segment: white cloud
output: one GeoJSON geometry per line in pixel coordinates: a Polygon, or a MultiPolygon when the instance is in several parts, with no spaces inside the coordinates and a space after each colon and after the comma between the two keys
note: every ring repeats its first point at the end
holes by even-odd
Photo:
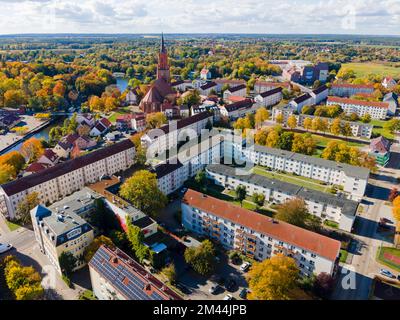
{"type": "Polygon", "coordinates": [[[0,12],[0,33],[92,32],[123,33],[154,33],[158,32],[189,33],[223,32],[228,33],[354,33],[377,34],[400,34],[400,0],[381,0],[377,6],[376,0],[279,0],[216,0],[212,1],[200,0],[0,0],[2,8],[0,12]],[[347,25],[353,26],[351,28],[343,27],[347,25]],[[352,20],[350,24],[343,23],[352,20]]]}

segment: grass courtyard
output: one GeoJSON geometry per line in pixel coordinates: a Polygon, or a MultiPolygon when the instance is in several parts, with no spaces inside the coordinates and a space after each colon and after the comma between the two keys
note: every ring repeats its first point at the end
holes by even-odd
{"type": "Polygon", "coordinates": [[[394,134],[393,134],[388,130],[385,127],[385,125],[386,121],[382,120],[373,120],[369,123],[372,124],[374,126],[373,129],[373,133],[378,135],[382,135],[384,137],[388,139],[394,139],[394,134]]]}
{"type": "Polygon", "coordinates": [[[108,119],[111,123],[115,123],[117,118],[125,114],[129,114],[131,112],[129,108],[119,108],[118,110],[113,112],[108,118],[108,119]]]}
{"type": "Polygon", "coordinates": [[[400,249],[398,249],[390,247],[382,247],[378,249],[377,254],[377,261],[384,265],[389,267],[399,272],[400,272],[400,249]]]}
{"type": "Polygon", "coordinates": [[[379,63],[347,63],[342,65],[342,68],[351,69],[356,73],[356,77],[361,78],[367,77],[370,74],[374,74],[384,76],[391,76],[395,78],[400,78],[400,64],[399,67],[395,67],[379,63]]]}
{"type": "Polygon", "coordinates": [[[277,172],[268,171],[264,168],[260,166],[256,166],[253,170],[253,173],[264,176],[271,179],[274,179],[290,183],[310,189],[319,191],[324,192],[329,192],[331,186],[324,185],[319,181],[310,178],[299,176],[295,176],[290,174],[276,173],[277,172]]]}
{"type": "Polygon", "coordinates": [[[316,143],[317,147],[321,148],[325,148],[330,141],[336,141],[340,143],[341,143],[345,142],[347,146],[361,147],[365,147],[365,144],[356,142],[349,141],[345,141],[340,139],[335,139],[316,134],[312,134],[312,136],[316,141],[316,143]]]}

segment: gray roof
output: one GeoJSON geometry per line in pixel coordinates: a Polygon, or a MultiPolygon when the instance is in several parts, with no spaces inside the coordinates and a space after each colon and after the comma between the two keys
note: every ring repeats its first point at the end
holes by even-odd
{"type": "Polygon", "coordinates": [[[261,175],[246,172],[246,171],[220,164],[207,165],[207,170],[216,173],[235,178],[241,181],[263,187],[268,189],[285,193],[289,195],[296,196],[305,200],[310,200],[325,204],[329,204],[342,208],[342,214],[351,215],[355,215],[358,206],[358,202],[335,196],[331,194],[305,188],[297,185],[274,179],[270,179],[261,175]]]}
{"type": "Polygon", "coordinates": [[[274,148],[258,145],[254,145],[254,150],[260,152],[284,157],[290,159],[301,161],[312,164],[318,166],[329,168],[334,170],[343,171],[345,172],[347,176],[353,177],[361,179],[368,179],[370,170],[366,168],[332,161],[292,152],[274,148]]]}

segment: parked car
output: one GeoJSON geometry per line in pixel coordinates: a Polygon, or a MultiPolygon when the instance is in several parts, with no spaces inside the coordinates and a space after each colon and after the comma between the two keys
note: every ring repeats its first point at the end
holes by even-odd
{"type": "Polygon", "coordinates": [[[236,287],[236,281],[233,279],[229,279],[226,283],[225,288],[226,286],[226,290],[231,292],[234,291],[235,285],[236,287]]]}
{"type": "Polygon", "coordinates": [[[209,291],[210,294],[216,294],[220,288],[218,284],[217,283],[213,283],[210,288],[209,291]]]}
{"type": "Polygon", "coordinates": [[[247,299],[248,289],[246,288],[244,288],[240,291],[239,296],[239,297],[243,299],[247,299]]]}
{"type": "Polygon", "coordinates": [[[0,243],[0,254],[3,253],[4,253],[12,249],[14,247],[10,244],[4,244],[0,243]]]}
{"type": "Polygon", "coordinates": [[[396,278],[396,276],[390,272],[391,271],[385,269],[381,269],[380,272],[380,274],[393,279],[394,278],[396,278]]]}
{"type": "Polygon", "coordinates": [[[233,296],[230,294],[229,294],[225,295],[226,296],[222,299],[225,300],[233,300],[233,296]]]}
{"type": "Polygon", "coordinates": [[[240,266],[240,270],[244,272],[248,271],[248,270],[251,266],[251,264],[250,263],[246,261],[247,262],[245,262],[240,266]]]}

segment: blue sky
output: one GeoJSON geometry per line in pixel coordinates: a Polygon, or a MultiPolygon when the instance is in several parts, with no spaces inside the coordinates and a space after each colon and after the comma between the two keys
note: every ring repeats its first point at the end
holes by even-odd
{"type": "Polygon", "coordinates": [[[309,33],[370,34],[400,35],[400,0],[279,0],[131,0],[0,0],[0,34],[25,33],[157,33],[163,31],[167,33],[309,33]]]}

